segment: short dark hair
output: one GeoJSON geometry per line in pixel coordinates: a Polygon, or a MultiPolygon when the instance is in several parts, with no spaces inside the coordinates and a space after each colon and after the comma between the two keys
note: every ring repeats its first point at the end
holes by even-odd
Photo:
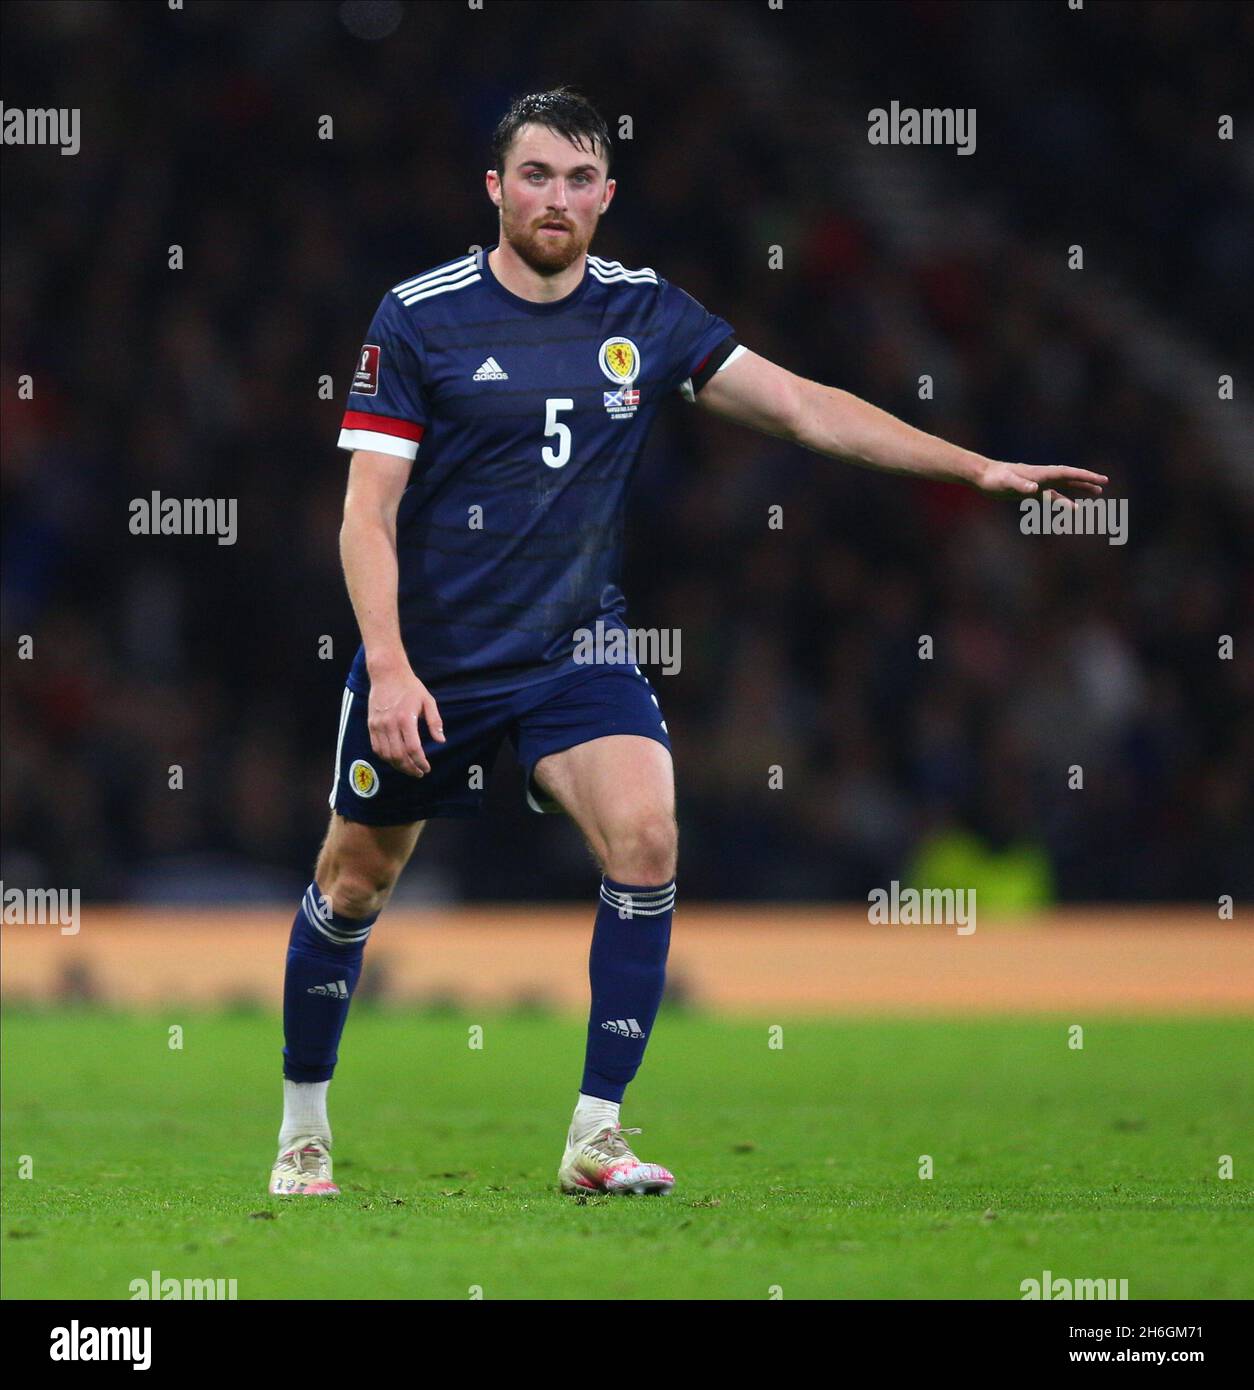
{"type": "Polygon", "coordinates": [[[561,86],[546,92],[527,94],[516,99],[496,127],[491,142],[492,157],[498,173],[503,173],[505,158],[520,128],[529,123],[540,124],[563,136],[579,149],[590,148],[591,152],[604,158],[608,169],[611,159],[611,143],[608,128],[602,116],[582,94],[567,86],[561,86]]]}

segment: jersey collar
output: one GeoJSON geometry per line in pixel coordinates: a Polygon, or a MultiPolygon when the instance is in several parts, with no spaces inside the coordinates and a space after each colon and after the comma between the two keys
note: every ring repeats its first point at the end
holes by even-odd
{"type": "Polygon", "coordinates": [[[557,313],[574,305],[583,297],[590,279],[586,256],[584,274],[576,288],[561,299],[547,303],[540,303],[525,299],[506,289],[497,279],[490,266],[489,253],[496,249],[497,243],[485,250],[483,257],[483,273],[485,282],[491,291],[510,305],[525,313],[544,316],[557,313]]]}

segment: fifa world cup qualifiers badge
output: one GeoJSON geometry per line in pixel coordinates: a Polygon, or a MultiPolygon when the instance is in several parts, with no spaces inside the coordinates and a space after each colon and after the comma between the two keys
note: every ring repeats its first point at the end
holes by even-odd
{"type": "Polygon", "coordinates": [[[380,346],[372,344],[364,344],[361,350],[355,372],[352,393],[359,395],[376,395],[378,390],[379,374],[380,346]]]}
{"type": "Polygon", "coordinates": [[[601,370],[610,381],[617,384],[617,390],[603,392],[603,402],[608,415],[614,419],[629,419],[634,415],[640,402],[640,394],[634,383],[640,372],[640,353],[633,341],[625,337],[615,336],[603,341],[598,353],[598,360],[601,370]]]}

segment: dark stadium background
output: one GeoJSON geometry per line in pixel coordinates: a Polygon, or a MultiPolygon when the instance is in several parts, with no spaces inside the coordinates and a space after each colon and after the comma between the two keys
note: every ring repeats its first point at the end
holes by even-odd
{"type": "MultiPolygon", "coordinates": [[[[3,882],[71,885],[95,901],[297,900],[325,825],[340,691],[357,639],[336,550],[347,457],[334,447],[351,361],[381,292],[404,276],[496,239],[482,181],[490,130],[512,95],[569,80],[635,132],[614,151],[619,193],[592,249],[631,266],[650,265],[729,320],[750,348],[996,458],[1099,468],[1129,505],[1129,543],[1021,537],[1014,508],[965,491],[876,476],[720,424],[678,400],[664,408],[635,487],[625,582],[632,625],[682,629],[683,674],[655,678],[677,749],[682,898],[858,898],[967,835],[1036,864],[1037,893],[1060,900],[1202,900],[1254,891],[1254,451],[1249,436],[1254,6],[1195,4],[900,4],[710,3],[409,5],[386,37],[389,7],[330,3],[5,4],[5,106],[82,108],[82,152],[3,148],[3,882]],[[978,152],[868,147],[866,111],[890,102],[978,108],[978,152]],[[156,489],[166,496],[239,498],[239,542],[131,536],[127,503],[156,489]],[[1222,372],[1237,379],[1233,404],[1216,401],[1222,372]],[[1237,141],[1216,138],[1220,114],[1234,116],[1237,141]],[[34,635],[36,660],[16,659],[19,635],[34,635]],[[1084,764],[1085,790],[1067,789],[1069,764],[1084,764]],[[919,374],[935,376],[935,400],[918,400],[919,374]],[[1085,270],[1066,271],[1071,244],[1084,246],[1085,270]],[[784,532],[765,528],[772,503],[784,506],[784,532]],[[766,790],[771,763],[785,767],[784,790],[766,790]],[[34,400],[15,399],[20,375],[34,376],[34,400]],[[1219,635],[1235,638],[1235,660],[1218,660],[1219,635]],[[185,790],[166,788],[172,763],[185,768],[185,790]],[[185,270],[166,268],[170,245],[184,247],[185,270]]],[[[454,899],[588,899],[591,867],[573,826],[523,810],[519,772],[504,753],[482,822],[431,827],[399,892],[454,899]]]]}

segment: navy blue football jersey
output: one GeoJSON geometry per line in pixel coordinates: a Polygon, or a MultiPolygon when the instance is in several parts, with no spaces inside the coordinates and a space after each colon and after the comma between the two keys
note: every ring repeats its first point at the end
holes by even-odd
{"type": "MultiPolygon", "coordinates": [[[[578,629],[625,627],[625,599],[619,584],[626,493],[656,411],[663,398],[676,390],[691,401],[707,380],[741,354],[730,325],[655,273],[588,255],[581,284],[562,300],[544,305],[517,297],[495,280],[486,252],[470,254],[403,281],[383,296],[358,357],[339,440],[340,448],[384,452],[415,461],[397,516],[398,600],[402,638],[413,670],[436,694],[499,693],[554,676],[571,664],[578,629]]],[[[347,684],[361,694],[369,690],[364,649],[359,647],[347,684]]]]}

